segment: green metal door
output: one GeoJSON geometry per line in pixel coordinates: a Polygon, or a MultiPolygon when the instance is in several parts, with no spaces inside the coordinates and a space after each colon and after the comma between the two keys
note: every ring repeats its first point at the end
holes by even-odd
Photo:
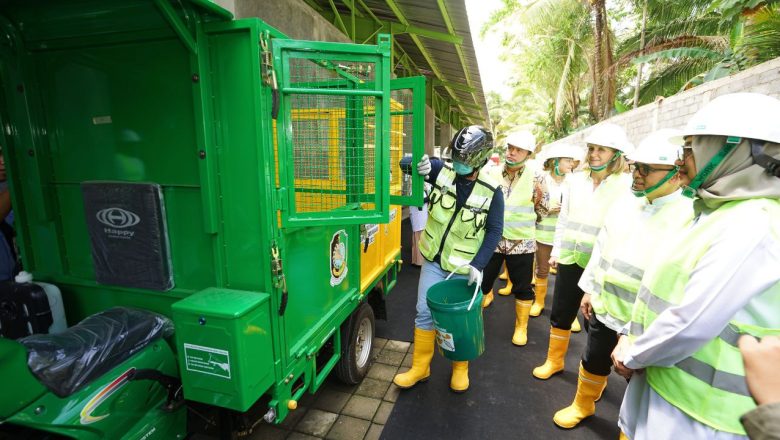
{"type": "Polygon", "coordinates": [[[283,227],[388,222],[389,214],[390,63],[390,41],[388,35],[379,35],[377,46],[273,39],[274,63],[279,81],[280,103],[277,131],[280,178],[281,219],[283,227]]]}
{"type": "Polygon", "coordinates": [[[404,156],[411,155],[413,164],[418,163],[424,153],[425,129],[425,76],[411,77],[392,79],[390,85],[392,98],[390,112],[391,125],[390,134],[390,153],[391,157],[390,170],[390,204],[413,206],[421,206],[423,202],[423,177],[414,172],[410,174],[403,174],[399,166],[399,160],[404,156]]]}

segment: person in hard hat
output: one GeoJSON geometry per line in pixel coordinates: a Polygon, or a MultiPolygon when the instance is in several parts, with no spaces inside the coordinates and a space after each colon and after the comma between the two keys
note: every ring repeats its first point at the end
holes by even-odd
{"type": "Polygon", "coordinates": [[[577,284],[590,258],[591,251],[606,214],[616,200],[629,192],[631,177],[623,172],[625,164],[624,154],[630,153],[633,148],[622,128],[612,123],[603,123],[594,127],[585,140],[588,149],[587,158],[590,169],[568,176],[562,188],[563,199],[554,238],[554,245],[551,252],[550,265],[558,269],[550,318],[551,326],[547,358],[544,363],[533,370],[534,377],[544,380],[563,370],[573,322],[577,322],[577,315],[583,293],[577,284]]]}
{"type": "Polygon", "coordinates": [[[558,215],[560,211],[562,199],[561,189],[566,176],[574,170],[574,161],[582,157],[583,151],[578,147],[568,144],[552,144],[539,154],[537,158],[543,165],[543,172],[544,184],[549,195],[549,208],[547,214],[542,216],[536,224],[536,237],[535,274],[534,281],[535,299],[530,311],[530,317],[540,316],[544,308],[547,291],[550,266],[549,262],[558,215]]]}
{"type": "Polygon", "coordinates": [[[690,199],[682,196],[678,168],[675,163],[681,155],[681,143],[671,139],[680,132],[669,129],[663,129],[652,133],[644,139],[636,150],[627,155],[631,163],[633,182],[631,188],[633,195],[627,195],[613,204],[598,235],[589,261],[579,282],[579,286],[585,293],[581,303],[581,309],[589,325],[587,345],[581,359],[577,389],[571,405],[554,413],[553,422],[561,428],[574,428],[585,418],[595,414],[595,404],[606,386],[612,366],[611,354],[618,341],[618,333],[630,320],[632,308],[644,270],[654,261],[656,251],[663,249],[657,244],[669,242],[693,220],[693,205],[690,199]]]}
{"type": "Polygon", "coordinates": [[[505,294],[514,293],[516,316],[512,341],[513,345],[524,346],[527,342],[527,327],[530,309],[534,299],[534,292],[531,284],[533,271],[533,262],[536,249],[535,228],[537,217],[547,213],[548,194],[542,176],[525,163],[535,150],[536,142],[534,135],[527,131],[512,132],[507,136],[504,165],[496,168],[496,178],[501,179],[501,186],[504,198],[504,224],[502,238],[485,269],[482,284],[482,290],[484,294],[483,307],[487,307],[493,300],[492,286],[505,262],[508,274],[508,291],[498,293],[505,294]]]}
{"type": "MultiPolygon", "coordinates": [[[[481,283],[482,273],[499,241],[503,230],[504,202],[500,184],[491,173],[481,170],[492,152],[493,140],[491,132],[480,126],[472,125],[459,130],[451,141],[450,148],[453,162],[451,166],[437,159],[429,160],[425,155],[417,167],[418,173],[427,176],[426,180],[432,183],[432,190],[429,196],[429,216],[419,244],[420,250],[424,258],[418,286],[417,314],[415,319],[414,346],[412,366],[409,370],[394,377],[394,383],[401,388],[409,388],[428,378],[434,349],[435,333],[432,317],[426,301],[428,289],[452,273],[454,278],[468,278],[470,285],[481,283]]],[[[454,361],[450,386],[454,392],[464,392],[469,388],[468,361],[454,361]]]]}
{"type": "Polygon", "coordinates": [[[780,100],[757,93],[736,93],[716,97],[693,115],[683,132],[686,141],[683,158],[678,162],[686,196],[694,197],[695,219],[690,228],[680,229],[677,240],[654,244],[664,251],[656,253],[656,264],[649,266],[644,273],[627,329],[629,337],[622,337],[612,355],[615,371],[631,379],[620,410],[619,424],[624,436],[631,439],[743,439],[747,437],[739,417],[757,407],[747,387],[744,365],[736,342],[742,334],[760,338],[780,333],[780,181],[780,100]]]}

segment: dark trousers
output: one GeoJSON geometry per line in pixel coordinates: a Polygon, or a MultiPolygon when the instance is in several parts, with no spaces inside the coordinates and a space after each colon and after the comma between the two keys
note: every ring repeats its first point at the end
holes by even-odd
{"type": "Polygon", "coordinates": [[[500,271],[503,262],[506,261],[508,276],[512,283],[512,292],[517,300],[530,300],[534,299],[534,291],[531,284],[533,272],[534,253],[507,255],[499,253],[494,253],[483,272],[482,292],[486,293],[491,290],[500,271]]]}
{"type": "Polygon", "coordinates": [[[573,321],[577,315],[584,292],[579,288],[578,283],[584,271],[584,269],[575,264],[565,265],[559,263],[557,271],[557,276],[555,281],[553,303],[550,318],[551,326],[563,330],[570,330],[573,321]]]}
{"type": "Polygon", "coordinates": [[[603,376],[609,375],[611,370],[612,365],[611,354],[618,342],[618,336],[616,332],[605,325],[592,314],[589,324],[587,345],[582,357],[582,365],[585,370],[592,374],[603,376]]]}

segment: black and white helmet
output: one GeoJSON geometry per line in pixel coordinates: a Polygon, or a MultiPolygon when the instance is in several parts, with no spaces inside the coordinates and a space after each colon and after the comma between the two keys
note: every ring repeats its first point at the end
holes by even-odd
{"type": "Polygon", "coordinates": [[[452,160],[471,166],[475,168],[479,168],[483,166],[492,153],[493,145],[493,137],[491,132],[482,126],[472,125],[463,128],[454,136],[450,144],[450,149],[452,160]]]}

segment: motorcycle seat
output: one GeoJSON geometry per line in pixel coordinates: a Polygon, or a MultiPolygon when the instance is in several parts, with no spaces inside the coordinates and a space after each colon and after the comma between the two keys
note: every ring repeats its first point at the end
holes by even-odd
{"type": "Polygon", "coordinates": [[[170,319],[162,315],[147,311],[123,307],[115,307],[90,316],[77,324],[58,334],[36,334],[18,340],[26,349],[28,367],[36,378],[51,391],[59,397],[67,397],[126,360],[156,340],[173,334],[173,325],[170,319]]]}

